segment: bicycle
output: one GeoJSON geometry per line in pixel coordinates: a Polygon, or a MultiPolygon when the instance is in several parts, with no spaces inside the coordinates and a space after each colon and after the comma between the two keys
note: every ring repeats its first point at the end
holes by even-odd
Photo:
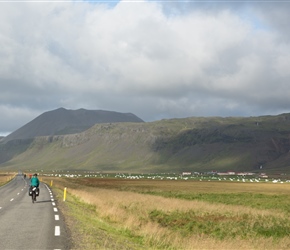
{"type": "Polygon", "coordinates": [[[36,198],[39,194],[39,188],[37,187],[30,187],[29,194],[29,196],[33,197],[32,198],[32,203],[36,202],[36,198]]]}

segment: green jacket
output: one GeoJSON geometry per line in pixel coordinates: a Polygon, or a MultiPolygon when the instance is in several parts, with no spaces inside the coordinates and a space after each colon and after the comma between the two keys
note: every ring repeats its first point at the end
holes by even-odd
{"type": "Polygon", "coordinates": [[[39,187],[39,179],[37,177],[33,176],[31,179],[31,186],[39,187]]]}

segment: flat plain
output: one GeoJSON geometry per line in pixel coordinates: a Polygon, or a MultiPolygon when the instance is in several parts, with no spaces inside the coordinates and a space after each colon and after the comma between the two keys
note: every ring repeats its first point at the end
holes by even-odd
{"type": "Polygon", "coordinates": [[[290,184],[285,182],[241,182],[200,180],[162,179],[157,180],[144,178],[136,179],[102,177],[42,177],[48,183],[53,182],[53,188],[58,190],[60,203],[64,188],[67,187],[67,200],[63,204],[64,213],[71,228],[73,238],[78,237],[74,248],[133,249],[290,249],[290,216],[290,184]]]}

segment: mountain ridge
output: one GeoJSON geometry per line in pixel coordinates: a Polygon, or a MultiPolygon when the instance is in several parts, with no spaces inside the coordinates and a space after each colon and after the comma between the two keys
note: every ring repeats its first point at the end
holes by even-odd
{"type": "MultiPolygon", "coordinates": [[[[215,170],[224,171],[228,170],[241,171],[269,171],[290,172],[290,114],[283,114],[275,116],[245,117],[194,117],[162,120],[153,122],[140,123],[99,123],[80,133],[64,135],[42,136],[33,139],[28,146],[22,145],[23,150],[14,155],[11,159],[2,163],[0,167],[22,169],[28,166],[32,169],[78,169],[121,172],[157,172],[208,171],[215,170]]],[[[9,144],[18,144],[10,140],[9,144]]]]}
{"type": "Polygon", "coordinates": [[[40,136],[48,136],[64,134],[70,134],[79,133],[84,131],[91,127],[95,124],[99,123],[130,122],[144,122],[143,120],[131,113],[123,113],[111,111],[78,109],[79,110],[71,110],[63,108],[59,108],[54,110],[45,112],[26,124],[2,139],[2,142],[6,142],[17,139],[27,139],[34,138],[40,136]]]}

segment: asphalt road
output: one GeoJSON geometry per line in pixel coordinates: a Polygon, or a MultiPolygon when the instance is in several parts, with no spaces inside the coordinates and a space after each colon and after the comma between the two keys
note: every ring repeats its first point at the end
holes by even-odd
{"type": "Polygon", "coordinates": [[[29,183],[30,179],[24,179],[22,175],[20,174],[4,186],[0,187],[0,249],[38,249],[69,249],[70,244],[64,222],[61,215],[58,210],[56,202],[49,187],[43,183],[40,183],[40,194],[37,198],[37,202],[33,204],[30,196],[28,196],[29,183]]]}

